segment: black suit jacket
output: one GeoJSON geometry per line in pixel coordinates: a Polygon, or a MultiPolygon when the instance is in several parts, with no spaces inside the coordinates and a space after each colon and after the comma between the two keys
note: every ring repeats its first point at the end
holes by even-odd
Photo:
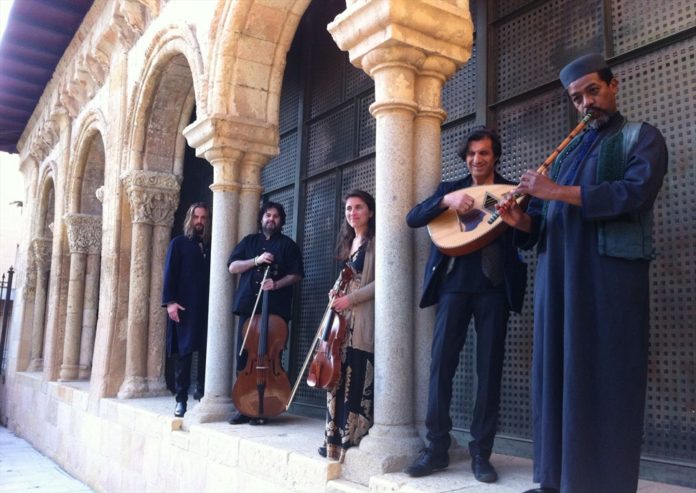
{"type": "MultiPolygon", "coordinates": [[[[526,286],[527,266],[519,257],[516,249],[513,244],[512,230],[509,229],[503,233],[505,286],[509,305],[512,310],[519,313],[522,307],[526,286]]],[[[434,194],[430,197],[412,208],[406,218],[407,224],[413,228],[423,227],[444,211],[439,205],[444,195],[456,190],[472,186],[472,179],[470,175],[460,180],[448,182],[441,182],[434,194]]],[[[432,243],[424,275],[423,291],[419,306],[422,308],[436,304],[439,298],[439,291],[445,276],[449,257],[438,250],[432,243]]],[[[515,184],[495,172],[494,183],[499,184],[515,184]]]]}

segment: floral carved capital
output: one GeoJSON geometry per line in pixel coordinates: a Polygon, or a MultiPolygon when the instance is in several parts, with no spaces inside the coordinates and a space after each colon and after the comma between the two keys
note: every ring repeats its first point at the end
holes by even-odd
{"type": "Polygon", "coordinates": [[[179,200],[180,180],[173,174],[140,170],[133,170],[122,175],[121,179],[129,200],[132,222],[166,226],[171,227],[179,200]]]}
{"type": "Polygon", "coordinates": [[[82,214],[67,214],[63,217],[67,227],[67,231],[69,247],[71,253],[99,254],[101,250],[102,222],[101,216],[82,214]]]}

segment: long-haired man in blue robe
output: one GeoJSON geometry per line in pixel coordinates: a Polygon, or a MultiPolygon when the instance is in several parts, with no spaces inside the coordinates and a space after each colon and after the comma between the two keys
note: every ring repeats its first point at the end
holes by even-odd
{"type": "Polygon", "coordinates": [[[194,397],[200,399],[203,394],[208,307],[210,264],[210,226],[211,218],[209,206],[201,201],[191,205],[186,214],[183,228],[184,234],[176,237],[171,241],[167,253],[165,264],[162,301],[162,306],[167,308],[168,318],[166,348],[168,356],[174,356],[174,386],[176,402],[175,416],[180,417],[186,413],[189,389],[191,382],[191,369],[193,353],[198,351],[197,380],[197,387],[194,397]]]}

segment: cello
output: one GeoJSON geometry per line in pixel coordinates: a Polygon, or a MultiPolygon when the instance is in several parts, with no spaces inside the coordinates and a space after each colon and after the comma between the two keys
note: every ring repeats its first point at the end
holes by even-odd
{"type": "Polygon", "coordinates": [[[353,277],[353,270],[347,264],[341,271],[337,280],[332,289],[332,294],[304,363],[294,386],[286,408],[288,408],[296,392],[302,377],[312,355],[314,355],[307,377],[307,386],[315,388],[319,388],[328,390],[334,388],[339,382],[341,375],[341,350],[347,335],[347,323],[344,316],[334,310],[332,304],[336,298],[343,295],[353,277]]]}
{"type": "Polygon", "coordinates": [[[290,398],[290,385],[288,377],[282,366],[281,355],[288,338],[288,327],[283,318],[269,313],[268,308],[269,291],[261,289],[269,272],[269,265],[266,269],[252,315],[244,324],[245,336],[239,355],[247,351],[247,360],[244,368],[238,375],[233,387],[232,398],[238,411],[249,417],[263,419],[276,416],[285,411],[290,398]],[[262,292],[263,298],[261,315],[254,315],[262,292]]]}

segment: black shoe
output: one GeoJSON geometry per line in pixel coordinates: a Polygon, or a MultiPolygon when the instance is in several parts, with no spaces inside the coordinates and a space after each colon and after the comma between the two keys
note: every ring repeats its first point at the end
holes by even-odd
{"type": "Polygon", "coordinates": [[[194,392],[193,397],[196,400],[200,401],[204,395],[204,391],[200,389],[197,388],[194,392]]]}
{"type": "Polygon", "coordinates": [[[405,471],[410,477],[420,477],[429,475],[436,471],[447,468],[449,464],[449,457],[447,451],[436,453],[432,448],[428,447],[429,448],[422,449],[419,456],[405,471]]]}
{"type": "Polygon", "coordinates": [[[175,417],[183,417],[186,411],[187,407],[186,402],[177,402],[175,407],[175,411],[174,413],[175,417]]]}
{"type": "Polygon", "coordinates": [[[249,423],[251,425],[257,426],[258,425],[264,425],[268,423],[270,419],[266,418],[250,418],[249,423]]]}
{"type": "Polygon", "coordinates": [[[249,423],[251,419],[249,416],[243,415],[242,413],[236,412],[228,422],[233,425],[244,424],[249,423]]]}
{"type": "Polygon", "coordinates": [[[327,457],[327,450],[326,446],[320,446],[318,449],[318,451],[319,455],[325,458],[327,457]]]}
{"type": "Polygon", "coordinates": [[[549,487],[538,487],[540,488],[536,488],[525,491],[524,493],[559,493],[559,490],[549,487]]]}
{"type": "Polygon", "coordinates": [[[480,455],[476,455],[472,457],[471,467],[475,478],[479,482],[490,483],[494,482],[499,478],[494,468],[487,457],[480,455]]]}

